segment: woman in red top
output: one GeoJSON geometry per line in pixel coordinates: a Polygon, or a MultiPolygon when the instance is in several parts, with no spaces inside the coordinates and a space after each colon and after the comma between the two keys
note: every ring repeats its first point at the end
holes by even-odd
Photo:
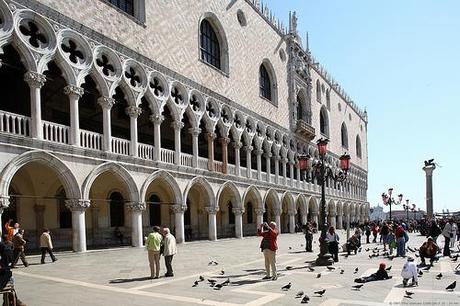
{"type": "Polygon", "coordinates": [[[277,280],[276,263],[276,259],[277,241],[278,231],[276,228],[276,223],[271,221],[269,225],[265,222],[258,228],[257,235],[263,237],[260,246],[261,250],[264,254],[265,262],[266,275],[263,279],[265,280],[268,279],[277,280]],[[273,272],[272,276],[270,276],[270,270],[273,272]]]}

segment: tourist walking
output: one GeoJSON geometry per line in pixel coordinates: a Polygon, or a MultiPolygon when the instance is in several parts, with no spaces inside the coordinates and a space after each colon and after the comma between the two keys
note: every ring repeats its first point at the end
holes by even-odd
{"type": "Polygon", "coordinates": [[[449,219],[447,223],[446,223],[442,232],[442,234],[444,237],[445,241],[443,253],[444,256],[449,256],[451,255],[450,248],[450,241],[453,235],[452,228],[453,220],[451,219],[449,219]]]}
{"type": "Polygon", "coordinates": [[[377,242],[377,236],[379,232],[379,226],[376,224],[374,224],[372,228],[372,232],[373,236],[374,237],[372,242],[375,243],[377,242]]]}
{"type": "Polygon", "coordinates": [[[337,233],[335,232],[335,228],[332,226],[330,226],[328,231],[326,235],[326,240],[328,245],[328,249],[331,254],[333,258],[334,262],[338,262],[338,257],[339,241],[339,237],[337,233]]]}
{"type": "Polygon", "coordinates": [[[406,233],[403,227],[399,224],[398,226],[397,224],[395,235],[397,246],[397,252],[396,256],[399,257],[397,256],[405,257],[406,250],[405,249],[406,239],[405,237],[406,233]]]}
{"type": "Polygon", "coordinates": [[[148,253],[148,257],[150,268],[151,275],[149,276],[153,279],[158,279],[160,270],[160,250],[163,238],[160,232],[160,226],[154,226],[152,231],[148,236],[146,242],[146,246],[148,253]]]}
{"type": "Polygon", "coordinates": [[[279,233],[275,222],[270,222],[268,225],[265,221],[258,229],[257,234],[258,236],[262,236],[263,238],[260,245],[261,250],[264,254],[266,275],[265,274],[264,280],[268,279],[277,280],[276,260],[277,242],[277,238],[279,233]],[[272,274],[269,274],[271,270],[272,274]]]}
{"type": "Polygon", "coordinates": [[[452,237],[450,242],[450,246],[452,249],[455,245],[456,240],[457,242],[458,227],[456,222],[453,222],[452,227],[452,237]]]}
{"type": "Polygon", "coordinates": [[[365,228],[364,226],[364,230],[366,237],[366,243],[368,244],[370,243],[370,239],[369,238],[371,234],[371,230],[369,224],[366,223],[365,228]]]}
{"type": "Polygon", "coordinates": [[[13,221],[13,219],[9,219],[7,223],[5,225],[6,233],[7,237],[6,235],[7,240],[12,241],[12,239],[18,232],[20,228],[20,224],[18,223],[14,223],[14,225],[10,225],[13,221]]]}
{"type": "Polygon", "coordinates": [[[40,237],[41,258],[41,264],[45,264],[45,259],[46,253],[47,251],[50,256],[53,263],[57,260],[52,251],[53,247],[52,240],[50,234],[50,232],[48,228],[44,228],[42,233],[40,237]]]}
{"type": "Polygon", "coordinates": [[[19,229],[19,230],[17,234],[13,236],[12,240],[14,249],[14,260],[11,266],[13,268],[14,268],[20,258],[25,267],[29,265],[26,259],[25,254],[25,249],[26,241],[23,237],[24,233],[24,229],[19,229]]]}
{"type": "Polygon", "coordinates": [[[385,222],[384,221],[380,231],[380,234],[384,248],[383,250],[386,251],[387,249],[387,243],[389,231],[389,227],[387,223],[385,222]]]}
{"type": "Polygon", "coordinates": [[[389,255],[392,255],[395,248],[397,248],[396,238],[395,237],[394,231],[391,227],[387,236],[387,242],[389,251],[389,255]]]}
{"type": "Polygon", "coordinates": [[[163,239],[163,254],[165,258],[165,262],[166,270],[165,277],[173,277],[174,275],[172,267],[172,263],[173,257],[177,252],[177,248],[176,241],[175,237],[171,234],[169,228],[164,228],[163,231],[164,238],[163,239]]]}
{"type": "Polygon", "coordinates": [[[306,252],[313,252],[312,249],[313,234],[313,230],[311,225],[309,221],[304,227],[305,236],[306,244],[306,249],[305,247],[306,252]]]}

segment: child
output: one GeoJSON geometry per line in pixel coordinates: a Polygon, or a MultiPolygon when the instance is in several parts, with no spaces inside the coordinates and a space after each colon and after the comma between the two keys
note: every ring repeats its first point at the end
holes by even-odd
{"type": "Polygon", "coordinates": [[[392,277],[393,276],[389,276],[386,270],[386,264],[384,263],[380,263],[379,268],[377,272],[370,275],[370,276],[358,278],[355,279],[354,282],[359,283],[364,283],[373,281],[391,279],[392,277]]]}
{"type": "Polygon", "coordinates": [[[409,279],[412,279],[411,286],[418,286],[418,274],[417,267],[415,263],[413,258],[409,256],[406,263],[405,263],[401,272],[401,276],[403,277],[403,286],[406,287],[408,283],[409,279]]]}
{"type": "Polygon", "coordinates": [[[389,254],[392,255],[393,253],[393,249],[397,248],[396,247],[396,242],[394,232],[391,230],[390,230],[387,237],[387,241],[389,249],[389,254]]]}

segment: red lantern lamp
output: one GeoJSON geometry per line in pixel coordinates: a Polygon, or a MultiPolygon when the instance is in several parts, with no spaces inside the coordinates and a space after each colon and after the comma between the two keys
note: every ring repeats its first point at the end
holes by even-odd
{"type": "Polygon", "coordinates": [[[318,151],[319,149],[319,154],[323,156],[326,155],[327,151],[327,145],[329,141],[330,140],[321,138],[317,141],[318,151]]]}
{"type": "Polygon", "coordinates": [[[346,154],[345,154],[340,157],[340,168],[345,172],[347,172],[350,168],[350,159],[351,159],[350,155],[346,154]]]}
{"type": "Polygon", "coordinates": [[[299,156],[299,166],[300,170],[309,170],[310,168],[310,156],[308,155],[301,155],[303,156],[299,156]]]}

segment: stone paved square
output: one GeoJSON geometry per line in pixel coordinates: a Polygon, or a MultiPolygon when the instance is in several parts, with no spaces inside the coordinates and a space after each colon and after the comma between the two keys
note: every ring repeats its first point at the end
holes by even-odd
{"type": "MultiPolygon", "coordinates": [[[[456,279],[454,271],[456,263],[444,257],[419,279],[419,287],[407,289],[415,293],[411,299],[405,298],[400,275],[402,266],[406,259],[396,258],[391,261],[382,257],[369,259],[370,252],[366,252],[366,248],[383,247],[378,244],[363,244],[362,252],[348,257],[340,256],[340,262],[335,264],[336,269],[331,272],[324,267],[314,267],[315,272],[310,272],[305,268],[316,258],[318,243],[314,244],[314,253],[303,253],[304,238],[302,234],[284,234],[279,237],[279,249],[277,257],[277,266],[279,270],[279,277],[277,281],[261,281],[264,275],[262,255],[258,248],[260,239],[256,237],[222,240],[216,242],[204,241],[189,243],[179,246],[179,253],[174,259],[175,278],[148,279],[149,273],[147,254],[144,249],[132,248],[93,251],[81,254],[69,253],[57,254],[59,259],[55,264],[39,265],[39,257],[31,256],[29,260],[32,264],[29,268],[21,267],[14,270],[17,290],[20,298],[29,305],[226,305],[293,305],[300,304],[300,299],[295,298],[296,292],[303,290],[310,298],[310,305],[454,305],[460,304],[458,291],[447,292],[444,288],[456,279]],[[390,280],[366,283],[360,291],[355,291],[351,288],[354,278],[375,272],[380,262],[386,262],[387,266],[392,266],[390,274],[394,278],[390,280]],[[191,287],[200,275],[222,282],[229,277],[231,284],[216,291],[208,285],[207,281],[201,282],[195,287],[191,287]],[[314,296],[313,291],[327,289],[323,297],[314,296]],[[293,287],[288,291],[282,291],[281,287],[291,281],[293,287]],[[207,266],[210,259],[218,262],[218,266],[207,266]],[[443,276],[442,280],[436,280],[435,276],[441,272],[443,276]],[[355,267],[359,267],[359,272],[354,274],[355,267]],[[293,269],[287,270],[288,265],[293,269]],[[340,269],[345,271],[342,275],[340,269]],[[321,277],[317,278],[319,272],[321,277]]],[[[409,243],[410,247],[419,247],[425,238],[411,233],[409,243]]],[[[341,241],[345,241],[345,231],[340,231],[341,241]]],[[[164,274],[164,263],[162,258],[162,270],[164,274]]]]}

